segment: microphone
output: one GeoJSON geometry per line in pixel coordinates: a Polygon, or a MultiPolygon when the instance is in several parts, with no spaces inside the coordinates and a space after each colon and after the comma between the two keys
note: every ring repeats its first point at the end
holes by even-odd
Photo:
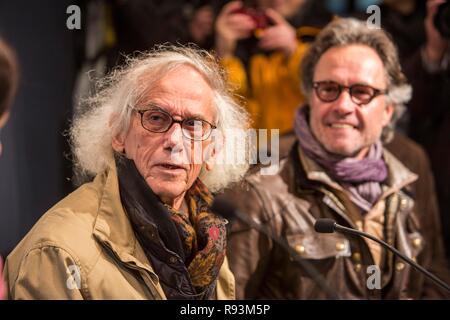
{"type": "Polygon", "coordinates": [[[378,243],[392,252],[410,265],[415,269],[422,273],[436,284],[442,288],[450,292],[450,286],[427,270],[389,244],[367,233],[351,228],[350,228],[337,224],[333,219],[323,218],[321,219],[317,219],[314,226],[316,232],[321,233],[332,233],[337,232],[360,236],[367,238],[378,243]]]}
{"type": "Polygon", "coordinates": [[[300,257],[298,253],[290,246],[286,240],[273,234],[269,228],[251,217],[240,211],[228,201],[219,196],[220,197],[216,197],[211,207],[211,210],[225,218],[230,220],[234,218],[238,218],[250,227],[265,235],[281,247],[296,261],[324,292],[332,299],[339,300],[340,298],[332,288],[327,283],[323,276],[306,260],[300,257]]]}

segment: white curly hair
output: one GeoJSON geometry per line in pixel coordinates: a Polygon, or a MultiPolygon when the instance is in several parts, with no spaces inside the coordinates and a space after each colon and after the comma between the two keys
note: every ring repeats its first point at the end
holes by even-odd
{"type": "MultiPolygon", "coordinates": [[[[248,113],[235,100],[225,80],[224,73],[213,56],[207,52],[193,47],[164,45],[142,54],[135,58],[129,58],[124,66],[115,70],[108,76],[98,82],[97,87],[97,94],[86,100],[81,113],[75,117],[70,130],[70,137],[73,154],[76,174],[83,179],[94,176],[105,171],[113,160],[115,155],[112,145],[112,137],[128,131],[131,119],[132,106],[139,104],[140,99],[150,92],[164,75],[177,68],[188,65],[196,69],[206,80],[213,91],[214,99],[213,104],[216,109],[217,117],[217,129],[224,137],[225,142],[221,152],[225,154],[230,153],[245,154],[244,158],[248,160],[250,144],[248,136],[244,134],[242,143],[227,143],[226,131],[247,130],[250,126],[250,119],[248,113]]],[[[220,191],[232,183],[240,181],[248,170],[250,161],[243,161],[236,163],[218,162],[211,171],[202,170],[199,177],[211,191],[220,191]]]]}

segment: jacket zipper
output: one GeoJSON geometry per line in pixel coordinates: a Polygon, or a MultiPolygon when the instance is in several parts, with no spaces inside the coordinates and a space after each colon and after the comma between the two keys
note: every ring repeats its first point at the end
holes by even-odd
{"type": "MultiPolygon", "coordinates": [[[[147,274],[151,273],[147,270],[138,266],[135,266],[131,264],[125,262],[121,260],[121,259],[118,255],[107,243],[102,241],[102,244],[107,250],[109,252],[114,256],[119,263],[127,268],[137,271],[141,274],[144,272],[147,274]]],[[[149,274],[150,280],[153,285],[153,288],[150,287],[145,279],[143,279],[150,292],[152,293],[155,298],[163,299],[160,294],[156,291],[155,285],[151,279],[151,277],[149,274]]]]}

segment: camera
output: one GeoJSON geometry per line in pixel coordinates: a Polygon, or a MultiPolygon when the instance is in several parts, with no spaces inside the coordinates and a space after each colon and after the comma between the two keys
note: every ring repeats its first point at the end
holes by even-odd
{"type": "Polygon", "coordinates": [[[450,3],[448,0],[440,5],[439,6],[437,12],[434,19],[434,24],[440,33],[444,38],[450,39],[450,3]]]}
{"type": "Polygon", "coordinates": [[[268,16],[265,14],[264,9],[261,8],[257,3],[257,1],[244,1],[244,6],[238,10],[234,11],[234,13],[238,13],[245,14],[251,17],[253,21],[254,21],[256,25],[256,29],[263,29],[267,28],[270,24],[270,20],[268,16]]]}

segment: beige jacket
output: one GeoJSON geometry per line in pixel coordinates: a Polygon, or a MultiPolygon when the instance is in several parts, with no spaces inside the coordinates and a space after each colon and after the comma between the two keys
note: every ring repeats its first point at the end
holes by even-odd
{"type": "MultiPolygon", "coordinates": [[[[93,182],[84,184],[53,207],[42,217],[8,257],[5,266],[5,276],[8,299],[166,299],[158,278],[135,236],[120,200],[117,174],[115,167],[102,174],[97,176],[93,182]]],[[[218,299],[234,299],[234,279],[226,259],[220,271],[216,291],[218,299]]]]}

